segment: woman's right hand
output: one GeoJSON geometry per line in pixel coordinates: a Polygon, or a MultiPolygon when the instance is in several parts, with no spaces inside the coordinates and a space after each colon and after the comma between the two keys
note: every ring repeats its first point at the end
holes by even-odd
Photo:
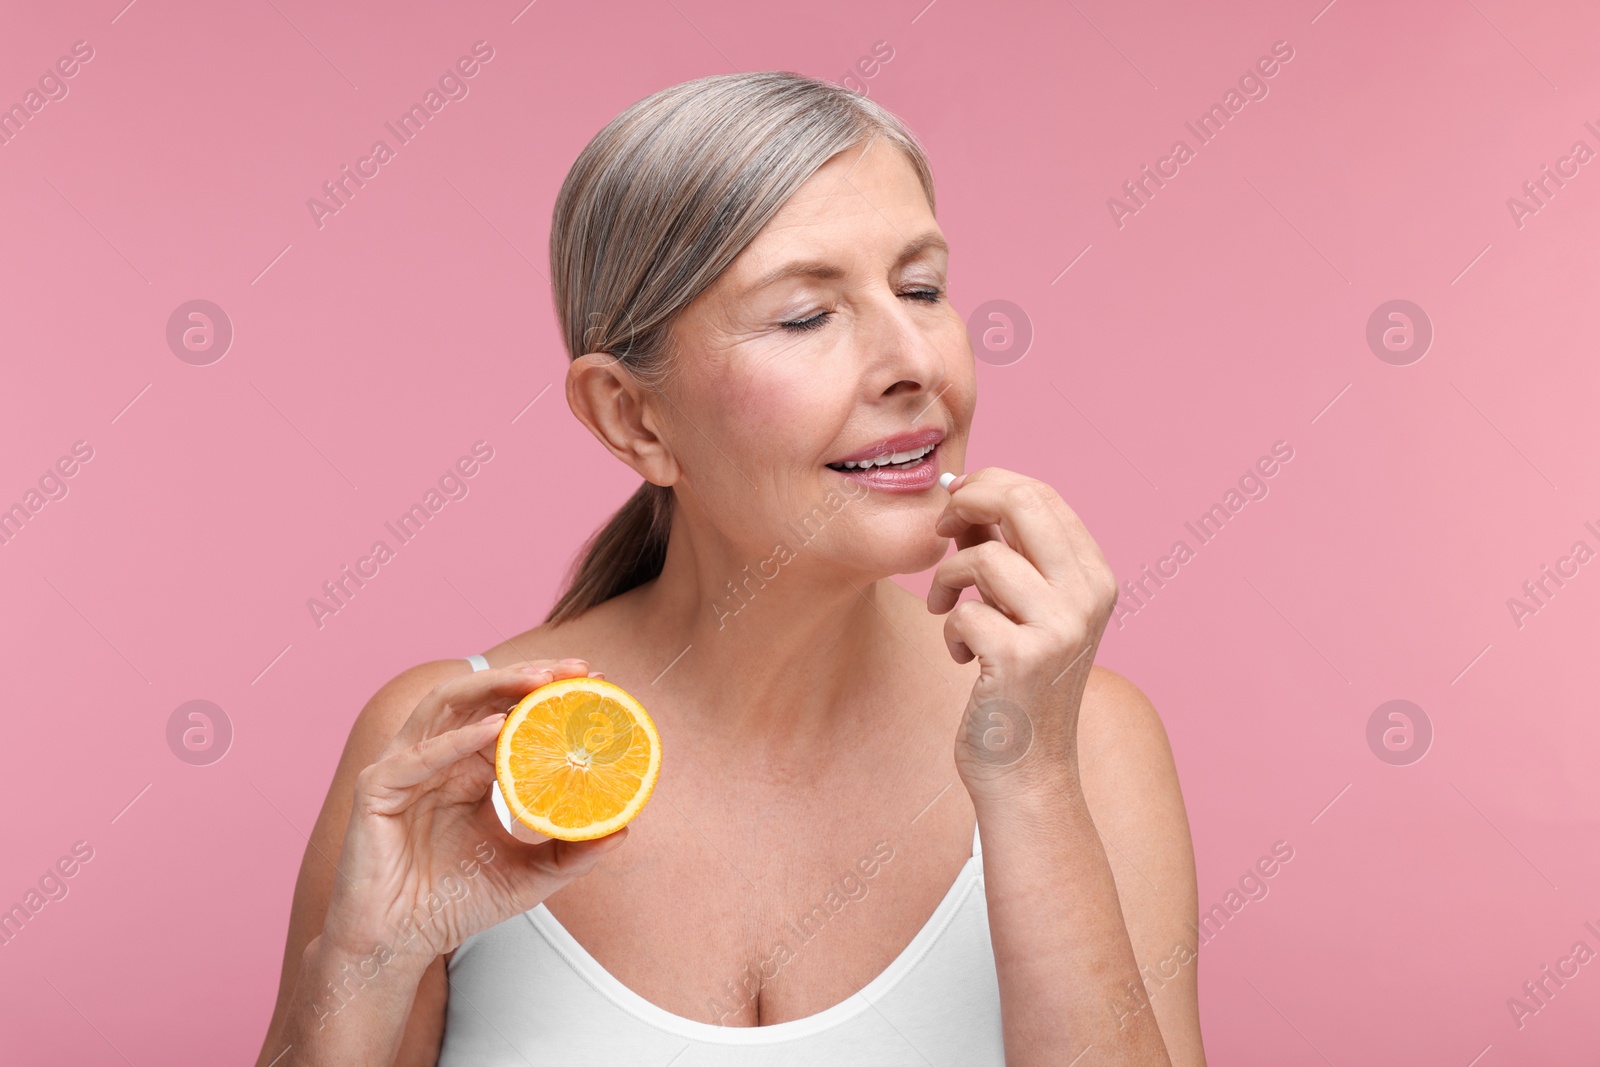
{"type": "Polygon", "coordinates": [[[528,910],[583,873],[626,838],[627,828],[594,841],[526,843],[507,836],[488,795],[495,782],[494,745],[509,708],[534,688],[562,678],[587,676],[588,664],[580,660],[541,660],[454,677],[427,694],[378,758],[361,771],[320,941],[350,956],[371,958],[374,965],[386,965],[398,957],[421,969],[471,935],[528,910]]]}

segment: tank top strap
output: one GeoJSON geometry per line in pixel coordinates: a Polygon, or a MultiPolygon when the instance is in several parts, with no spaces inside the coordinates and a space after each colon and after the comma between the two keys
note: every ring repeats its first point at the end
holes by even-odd
{"type": "Polygon", "coordinates": [[[471,665],[474,672],[480,671],[488,669],[488,663],[485,657],[480,654],[474,654],[463,658],[471,665]]]}

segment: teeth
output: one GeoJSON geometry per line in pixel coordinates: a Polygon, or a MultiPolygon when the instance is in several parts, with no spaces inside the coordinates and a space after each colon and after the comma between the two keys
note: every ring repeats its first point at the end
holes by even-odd
{"type": "Polygon", "coordinates": [[[933,450],[934,446],[930,445],[919,449],[894,453],[865,460],[857,461],[848,461],[833,465],[848,470],[865,470],[877,467],[903,463],[920,459],[933,450]]]}

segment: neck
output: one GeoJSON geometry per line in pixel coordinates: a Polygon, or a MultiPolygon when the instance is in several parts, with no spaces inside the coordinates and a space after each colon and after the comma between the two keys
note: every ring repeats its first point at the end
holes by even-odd
{"type": "Polygon", "coordinates": [[[804,532],[784,530],[775,546],[763,552],[742,551],[719,537],[691,537],[676,520],[661,576],[634,592],[636,615],[645,629],[643,647],[657,648],[662,671],[653,684],[670,691],[692,693],[696,718],[734,736],[801,743],[835,732],[842,721],[860,716],[863,682],[881,674],[882,657],[898,655],[895,617],[898,588],[890,579],[845,570],[816,556],[805,544],[804,532]]]}

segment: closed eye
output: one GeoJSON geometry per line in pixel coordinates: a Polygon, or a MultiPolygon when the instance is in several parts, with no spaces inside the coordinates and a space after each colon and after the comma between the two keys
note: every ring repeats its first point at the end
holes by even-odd
{"type": "Polygon", "coordinates": [[[780,324],[784,329],[793,332],[803,332],[815,329],[822,325],[830,312],[821,312],[807,319],[785,322],[780,324]]]}
{"type": "MultiPolygon", "coordinates": [[[[793,320],[779,325],[790,332],[804,332],[820,328],[833,312],[820,312],[804,320],[793,320]]],[[[939,303],[943,292],[935,288],[924,288],[907,291],[900,296],[931,304],[939,303]]]]}

